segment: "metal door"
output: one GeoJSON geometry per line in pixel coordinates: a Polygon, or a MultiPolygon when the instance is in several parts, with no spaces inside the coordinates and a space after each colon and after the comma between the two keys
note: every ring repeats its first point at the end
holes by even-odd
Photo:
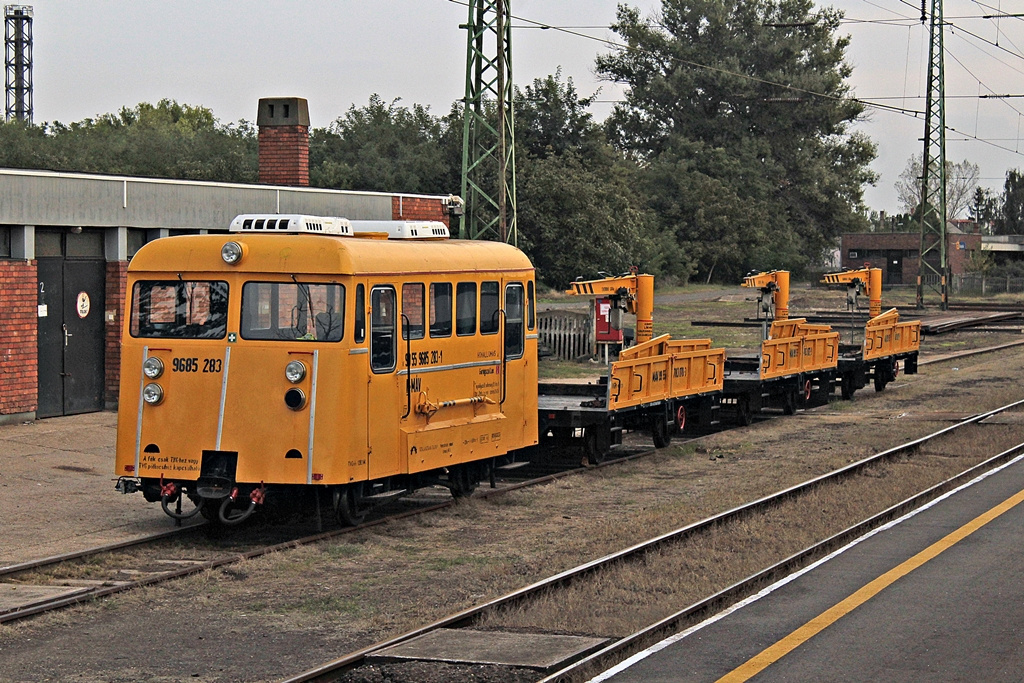
{"type": "Polygon", "coordinates": [[[896,250],[891,250],[887,252],[887,260],[885,274],[885,284],[903,284],[903,269],[902,265],[904,252],[896,250]]]}
{"type": "Polygon", "coordinates": [[[37,414],[39,418],[99,411],[103,409],[105,325],[104,321],[105,299],[105,263],[101,260],[73,260],[61,258],[38,258],[39,311],[38,316],[38,401],[37,414]]]}

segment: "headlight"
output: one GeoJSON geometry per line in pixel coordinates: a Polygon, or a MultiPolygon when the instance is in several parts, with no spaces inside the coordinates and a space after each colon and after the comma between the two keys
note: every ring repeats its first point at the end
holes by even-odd
{"type": "Polygon", "coordinates": [[[143,400],[150,405],[156,405],[163,401],[164,396],[164,392],[161,386],[156,383],[148,383],[143,389],[143,400]]]}
{"type": "Polygon", "coordinates": [[[297,383],[302,381],[306,375],[306,367],[304,363],[297,360],[293,360],[286,365],[285,374],[287,380],[292,383],[297,383]]]}
{"type": "Polygon", "coordinates": [[[221,250],[222,259],[229,265],[233,265],[239,262],[243,255],[243,248],[239,243],[231,241],[224,244],[221,250]]]}
{"type": "Polygon", "coordinates": [[[164,365],[160,358],[154,357],[149,357],[143,364],[142,368],[145,376],[150,379],[156,379],[160,377],[164,370],[164,365]]]}

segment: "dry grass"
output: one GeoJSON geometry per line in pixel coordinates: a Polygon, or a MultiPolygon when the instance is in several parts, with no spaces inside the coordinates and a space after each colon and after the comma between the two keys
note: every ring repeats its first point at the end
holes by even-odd
{"type": "MultiPolygon", "coordinates": [[[[977,412],[1024,396],[1017,379],[1024,370],[1024,354],[1008,351],[922,368],[922,375],[901,378],[880,395],[866,389],[852,402],[837,402],[825,409],[725,432],[659,452],[656,456],[484,501],[473,500],[449,510],[394,522],[314,546],[283,552],[0,629],[0,656],[26,679],[46,671],[85,674],[85,679],[129,680],[102,667],[116,658],[118,643],[131,642],[141,633],[173,656],[244,669],[250,679],[274,679],[407,630],[576,565],[834,469],[874,452],[940,428],[944,423],[920,418],[936,411],[977,412]],[[254,647],[266,655],[253,662],[254,647]]],[[[971,449],[1022,439],[1020,424],[975,427],[976,433],[886,467],[778,508],[762,518],[723,528],[647,558],[645,565],[625,566],[593,579],[599,603],[579,586],[573,592],[506,615],[490,625],[620,634],[656,615],[678,610],[735,577],[743,577],[800,547],[959,469],[973,457],[971,449]]],[[[159,655],[131,670],[138,679],[160,676],[159,655]]]]}

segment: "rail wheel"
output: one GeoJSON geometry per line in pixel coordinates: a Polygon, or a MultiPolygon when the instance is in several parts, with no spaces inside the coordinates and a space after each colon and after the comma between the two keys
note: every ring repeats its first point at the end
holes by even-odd
{"type": "Polygon", "coordinates": [[[895,378],[895,372],[892,363],[890,363],[876,365],[874,375],[874,387],[876,392],[880,392],[884,390],[886,386],[891,380],[895,378]]]}
{"type": "Polygon", "coordinates": [[[797,409],[798,392],[790,390],[784,395],[783,412],[786,415],[794,415],[797,409]]]}
{"type": "Polygon", "coordinates": [[[852,375],[848,374],[844,374],[841,379],[841,395],[844,400],[852,400],[855,392],[854,385],[854,379],[852,375]]]}
{"type": "Polygon", "coordinates": [[[663,448],[668,446],[671,442],[671,434],[668,426],[668,422],[663,414],[659,411],[651,416],[651,428],[653,441],[655,448],[663,448]]]}
{"type": "Polygon", "coordinates": [[[818,383],[817,388],[813,389],[810,402],[816,405],[828,404],[831,386],[831,378],[825,377],[820,377],[818,383]]]}
{"type": "Polygon", "coordinates": [[[463,464],[449,468],[448,480],[453,497],[458,498],[462,498],[470,496],[475,490],[479,480],[476,470],[472,464],[463,464]]]}
{"type": "Polygon", "coordinates": [[[589,464],[594,465],[603,463],[610,449],[611,435],[606,425],[596,425],[585,428],[583,442],[585,455],[589,464]]]}
{"type": "Polygon", "coordinates": [[[333,495],[333,504],[337,521],[341,524],[347,526],[356,526],[362,523],[369,508],[362,503],[362,497],[363,485],[359,483],[335,488],[333,495]]]}
{"type": "Polygon", "coordinates": [[[736,409],[736,421],[739,426],[749,426],[752,422],[752,412],[748,396],[741,396],[737,398],[736,409]]]}

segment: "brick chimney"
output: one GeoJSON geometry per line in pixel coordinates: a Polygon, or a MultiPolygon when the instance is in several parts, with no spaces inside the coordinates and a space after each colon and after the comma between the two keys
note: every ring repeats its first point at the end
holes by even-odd
{"type": "Polygon", "coordinates": [[[303,186],[309,186],[309,120],[307,99],[292,97],[288,98],[263,98],[259,100],[259,108],[257,117],[259,182],[265,184],[303,186]]]}

